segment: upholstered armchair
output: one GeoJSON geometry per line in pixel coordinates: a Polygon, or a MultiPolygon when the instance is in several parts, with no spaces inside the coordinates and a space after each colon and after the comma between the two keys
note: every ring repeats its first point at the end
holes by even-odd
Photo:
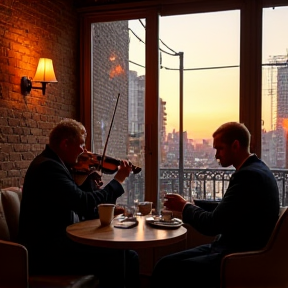
{"type": "Polygon", "coordinates": [[[0,271],[0,287],[5,288],[79,288],[83,287],[88,288],[95,288],[98,284],[98,280],[96,276],[92,275],[47,275],[29,276],[28,261],[28,251],[24,246],[17,243],[18,225],[22,193],[19,188],[11,187],[0,190],[0,271]]]}
{"type": "Polygon", "coordinates": [[[288,288],[288,207],[281,207],[279,218],[269,241],[264,249],[256,251],[237,253],[226,255],[222,261],[221,276],[221,288],[288,288]]]}

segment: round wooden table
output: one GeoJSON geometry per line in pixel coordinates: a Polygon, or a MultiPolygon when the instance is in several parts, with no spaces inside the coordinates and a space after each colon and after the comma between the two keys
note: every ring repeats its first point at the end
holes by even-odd
{"type": "Polygon", "coordinates": [[[147,216],[136,216],[139,223],[136,227],[127,229],[115,228],[113,225],[115,220],[108,226],[102,227],[99,219],[83,221],[83,222],[76,223],[67,227],[66,231],[69,238],[76,242],[87,245],[109,248],[122,249],[134,249],[143,248],[160,247],[174,244],[186,240],[186,235],[187,229],[181,226],[181,227],[174,229],[162,229],[151,227],[145,220],[147,216]]]}
{"type": "Polygon", "coordinates": [[[156,262],[155,252],[157,248],[168,247],[169,245],[176,246],[175,244],[185,241],[186,246],[186,234],[187,230],[184,226],[174,229],[163,229],[151,227],[146,221],[146,216],[136,216],[139,223],[135,228],[123,229],[114,227],[114,221],[119,221],[115,219],[109,226],[102,226],[99,219],[85,221],[73,224],[67,227],[66,232],[69,238],[76,242],[87,245],[124,250],[123,251],[123,287],[125,287],[125,276],[126,272],[125,263],[125,250],[132,249],[143,249],[149,253],[149,249],[153,251],[153,256],[148,266],[153,267],[156,262]]]}

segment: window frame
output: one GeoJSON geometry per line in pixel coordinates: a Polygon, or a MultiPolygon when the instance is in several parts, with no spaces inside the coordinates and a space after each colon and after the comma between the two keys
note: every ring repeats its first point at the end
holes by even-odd
{"type": "Polygon", "coordinates": [[[80,120],[85,126],[87,130],[87,149],[91,148],[91,70],[90,66],[91,60],[91,23],[146,18],[146,47],[145,100],[145,107],[150,107],[145,112],[145,199],[157,203],[160,188],[159,177],[159,164],[160,142],[158,131],[159,99],[159,46],[158,42],[159,34],[159,16],[166,16],[240,9],[240,53],[239,108],[239,121],[245,123],[252,135],[251,151],[261,157],[261,126],[262,82],[262,16],[263,8],[282,6],[287,6],[287,0],[226,0],[222,1],[218,0],[190,0],[183,1],[177,0],[159,1],[143,1],[118,4],[103,4],[80,8],[78,10],[80,17],[80,120]]]}

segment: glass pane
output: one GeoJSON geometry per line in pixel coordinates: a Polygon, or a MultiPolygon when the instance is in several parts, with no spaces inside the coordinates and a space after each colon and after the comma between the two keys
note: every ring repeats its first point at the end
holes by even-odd
{"type": "Polygon", "coordinates": [[[199,181],[187,180],[187,177],[192,179],[197,171],[219,167],[215,159],[215,153],[212,143],[212,134],[222,123],[230,121],[239,121],[239,74],[240,52],[240,12],[236,10],[221,12],[184,15],[178,16],[162,17],[160,21],[160,45],[161,49],[160,78],[160,95],[162,102],[162,113],[163,123],[161,145],[161,165],[160,169],[161,181],[161,198],[165,192],[178,192],[188,199],[192,196],[199,198],[209,198],[222,197],[223,186],[221,182],[215,194],[213,194],[213,181],[206,183],[199,181]],[[183,168],[181,173],[181,159],[179,139],[181,112],[181,97],[183,97],[183,168]],[[180,63],[179,52],[183,52],[183,68],[180,63]],[[180,77],[181,70],[183,70],[183,82],[180,77]],[[183,84],[183,93],[180,92],[183,84]]]}
{"type": "MultiPolygon", "coordinates": [[[[142,171],[137,174],[132,173],[127,179],[124,184],[125,193],[117,200],[117,203],[128,205],[133,205],[135,200],[144,200],[144,126],[144,121],[145,69],[144,65],[145,61],[145,30],[139,21],[134,20],[132,21],[118,21],[92,24],[92,33],[91,37],[92,45],[92,100],[93,104],[92,108],[92,152],[117,159],[128,159],[135,167],[141,167],[142,171]],[[135,35],[142,38],[143,42],[141,48],[135,48],[136,42],[139,42],[135,35]],[[131,26],[138,24],[140,30],[133,34],[131,26]],[[137,51],[137,59],[135,56],[135,51],[137,51]]],[[[115,176],[113,172],[102,168],[104,185],[115,176]]]]}
{"type": "Polygon", "coordinates": [[[288,6],[284,7],[279,7],[263,9],[263,34],[262,57],[262,145],[261,158],[272,168],[288,168],[287,147],[288,111],[288,56],[288,26],[283,23],[287,23],[288,15],[288,6]]]}

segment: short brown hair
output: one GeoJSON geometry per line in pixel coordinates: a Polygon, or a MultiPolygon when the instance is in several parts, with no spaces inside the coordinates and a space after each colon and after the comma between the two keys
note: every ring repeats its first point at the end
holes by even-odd
{"type": "Polygon", "coordinates": [[[66,118],[62,120],[51,130],[49,137],[49,145],[54,148],[59,147],[60,144],[63,139],[69,139],[71,142],[75,141],[83,136],[83,134],[86,139],[87,134],[86,130],[82,123],[79,122],[73,119],[66,118]]]}
{"type": "Polygon", "coordinates": [[[250,133],[246,126],[242,123],[234,122],[227,122],[219,127],[213,134],[213,138],[215,138],[215,136],[220,135],[222,141],[227,144],[230,145],[236,140],[238,140],[241,146],[246,148],[250,147],[251,134],[250,133]]]}

